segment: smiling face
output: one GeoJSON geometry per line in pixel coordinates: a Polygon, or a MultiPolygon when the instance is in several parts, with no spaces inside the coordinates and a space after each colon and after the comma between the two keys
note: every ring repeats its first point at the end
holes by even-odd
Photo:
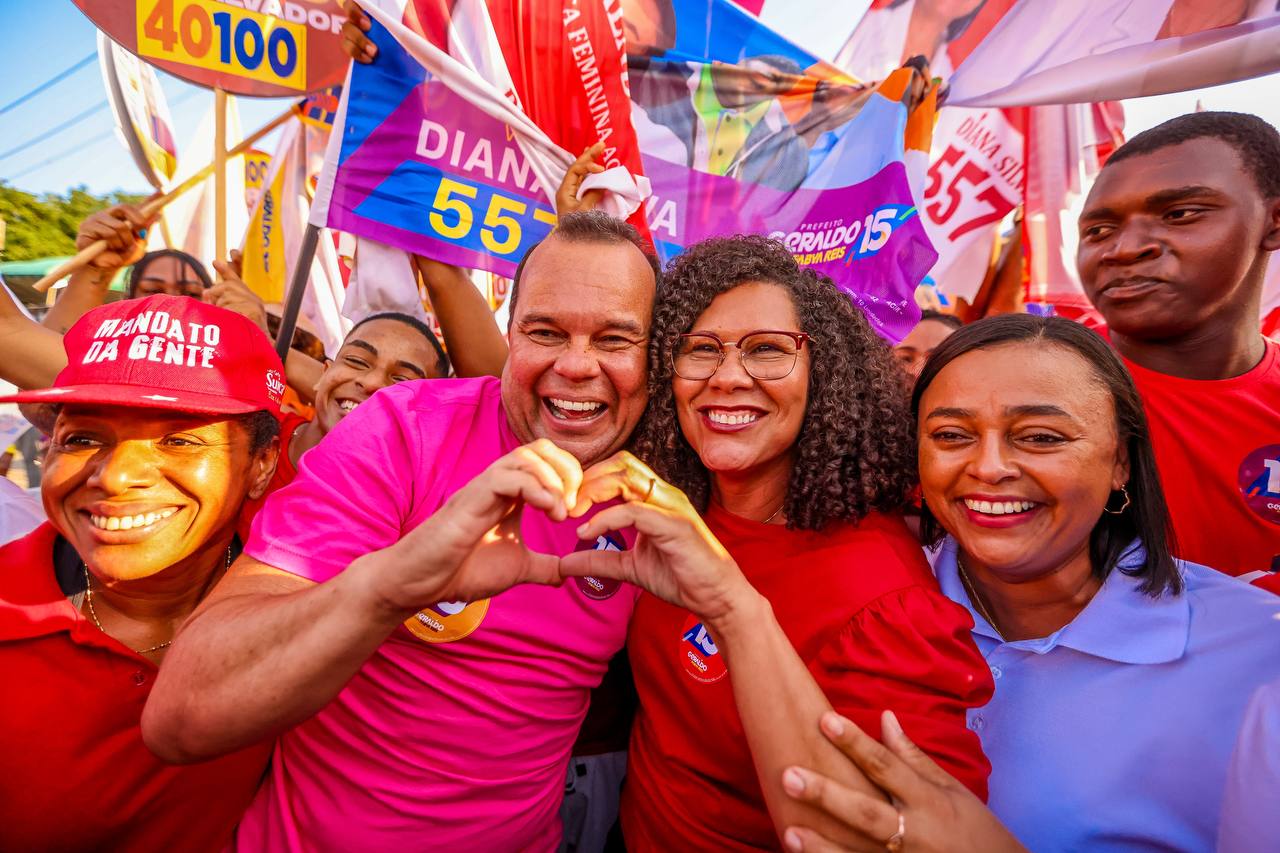
{"type": "Polygon", "coordinates": [[[204,560],[210,547],[225,548],[246,496],[261,493],[274,470],[275,444],[254,455],[249,434],[236,418],[114,407],[68,406],[62,410],[55,425],[42,484],[43,504],[51,522],[98,577],[125,581],[148,577],[192,559],[204,560]]]}
{"type": "Polygon", "coordinates": [[[1230,328],[1250,313],[1256,326],[1257,306],[1268,249],[1274,249],[1275,203],[1268,205],[1234,147],[1217,139],[1200,138],[1115,162],[1102,170],[1090,193],[1079,221],[1078,267],[1084,289],[1115,334],[1143,341],[1164,341],[1213,332],[1214,327],[1230,328]]]}
{"type": "Polygon", "coordinates": [[[171,256],[163,256],[147,263],[142,272],[134,294],[135,299],[158,294],[201,298],[204,290],[204,283],[188,263],[179,258],[171,256]]]}
{"type": "Polygon", "coordinates": [[[348,413],[378,390],[398,382],[427,378],[438,378],[438,363],[436,351],[417,329],[394,319],[379,319],[362,323],[350,333],[333,361],[326,368],[315,388],[316,420],[326,434],[348,413]]]}
{"type": "Polygon", "coordinates": [[[502,400],[512,429],[523,443],[546,437],[572,454],[585,466],[605,458],[625,445],[647,405],[647,348],[655,287],[654,273],[640,250],[632,244],[567,240],[553,236],[535,249],[522,270],[518,296],[508,332],[509,356],[502,377],[502,400]]]}
{"type": "MultiPolygon", "coordinates": [[[[756,476],[791,466],[793,450],[806,414],[809,378],[809,347],[803,345],[791,373],[781,379],[756,380],[744,370],[737,348],[730,346],[721,365],[709,379],[698,381],[672,377],[677,417],[683,434],[711,475],[756,476]]],[[[723,341],[736,342],[749,332],[764,330],[803,332],[788,290],[773,283],[747,282],[716,297],[694,323],[690,331],[713,333],[723,341]]]]}
{"type": "Polygon", "coordinates": [[[1064,346],[1039,341],[1004,344],[966,353],[944,366],[924,392],[919,409],[919,473],[925,502],[942,527],[958,540],[961,549],[970,559],[1008,582],[1028,581],[1054,572],[1087,549],[1090,535],[1112,493],[1128,480],[1127,464],[1118,445],[1114,404],[1107,390],[1085,359],[1064,346]]]}

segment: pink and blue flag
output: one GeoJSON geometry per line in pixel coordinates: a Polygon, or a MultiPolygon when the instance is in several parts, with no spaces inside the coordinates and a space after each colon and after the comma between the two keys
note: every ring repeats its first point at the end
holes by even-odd
{"type": "Polygon", "coordinates": [[[912,295],[936,258],[915,208],[903,147],[926,148],[933,100],[915,114],[925,87],[918,71],[902,68],[878,86],[860,83],[784,39],[728,0],[669,0],[624,6],[616,0],[516,3],[510,0],[380,0],[370,8],[379,55],[372,64],[352,66],[312,221],[439,260],[510,276],[524,252],[554,226],[553,194],[569,163],[586,145],[605,142],[604,164],[626,175],[617,205],[650,235],[659,254],[667,261],[684,247],[707,237],[756,232],[780,239],[803,265],[831,278],[860,306],[885,338],[900,339],[920,316],[912,295]]]}

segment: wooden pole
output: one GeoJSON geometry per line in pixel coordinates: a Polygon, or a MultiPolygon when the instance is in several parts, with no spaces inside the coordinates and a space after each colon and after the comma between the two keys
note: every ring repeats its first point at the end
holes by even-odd
{"type": "MultiPolygon", "coordinates": [[[[40,292],[47,291],[56,281],[79,270],[108,248],[107,240],[99,240],[83,249],[51,271],[33,285],[34,289],[40,292]]],[[[215,163],[210,163],[164,195],[142,205],[140,209],[144,216],[151,217],[176,198],[204,182],[215,171],[215,163]]],[[[270,122],[262,127],[226,153],[227,160],[242,155],[262,139],[295,115],[292,106],[270,122]]]]}
{"type": "Polygon", "coordinates": [[[162,213],[158,222],[163,240],[167,249],[172,249],[176,248],[170,228],[167,219],[162,213]]]}
{"type": "Polygon", "coordinates": [[[227,261],[227,176],[226,172],[227,154],[226,122],[227,116],[227,96],[225,91],[220,88],[215,88],[215,132],[214,155],[215,205],[215,260],[227,261]]]}

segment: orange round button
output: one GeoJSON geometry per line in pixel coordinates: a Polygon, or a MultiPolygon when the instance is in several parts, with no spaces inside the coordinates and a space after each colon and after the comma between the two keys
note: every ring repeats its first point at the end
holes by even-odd
{"type": "Polygon", "coordinates": [[[439,602],[419,612],[404,622],[410,632],[420,639],[430,643],[447,643],[465,638],[477,629],[487,613],[490,599],[486,598],[472,603],[460,602],[439,602]]]}

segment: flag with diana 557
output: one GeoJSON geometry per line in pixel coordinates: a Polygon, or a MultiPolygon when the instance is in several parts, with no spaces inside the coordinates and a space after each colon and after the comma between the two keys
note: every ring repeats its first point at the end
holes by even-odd
{"type": "Polygon", "coordinates": [[[600,140],[610,210],[646,230],[664,261],[702,238],[756,232],[781,240],[801,264],[835,280],[888,339],[899,339],[919,318],[912,294],[936,257],[919,221],[910,189],[913,168],[920,174],[932,126],[933,95],[922,72],[904,67],[878,85],[863,84],[784,39],[728,0],[557,0],[517,3],[512,0],[381,0],[368,6],[379,55],[368,65],[353,63],[311,221],[451,263],[510,276],[526,250],[555,225],[554,194],[570,162],[585,148],[600,140]]]}

